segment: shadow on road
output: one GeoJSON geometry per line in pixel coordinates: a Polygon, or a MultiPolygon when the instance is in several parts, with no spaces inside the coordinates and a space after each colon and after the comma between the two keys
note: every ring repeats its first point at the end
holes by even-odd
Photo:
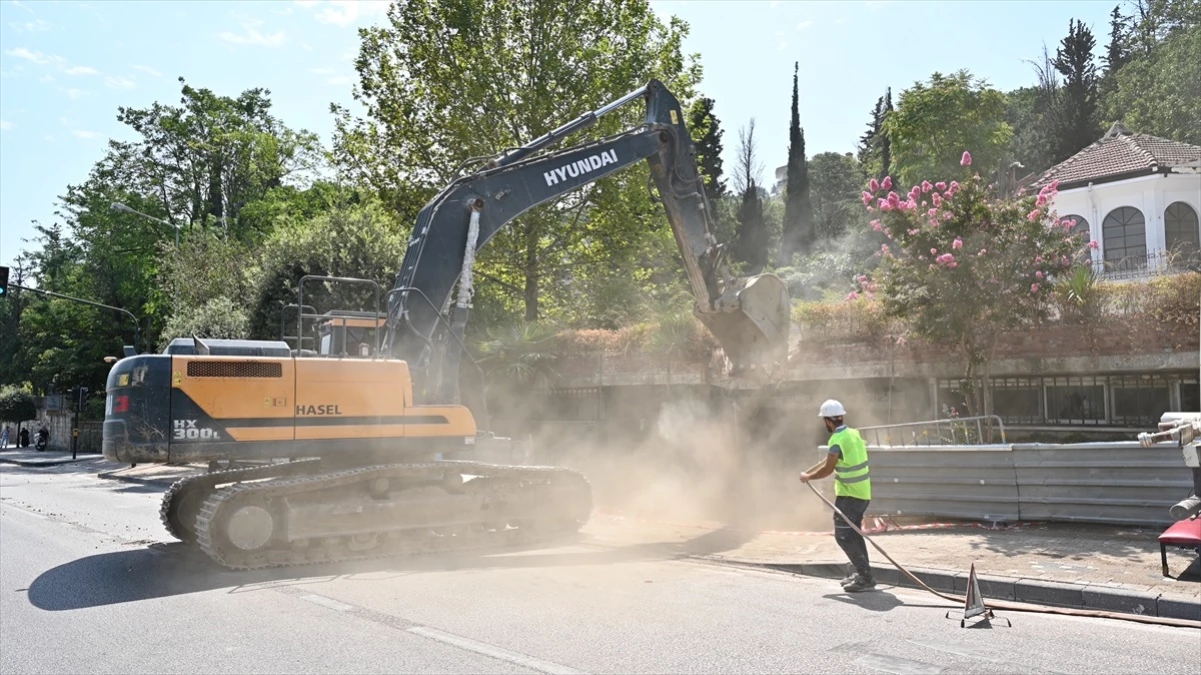
{"type": "Polygon", "coordinates": [[[180,543],[154,544],[146,548],[106,553],[82,558],[48,570],[37,577],[26,592],[30,602],[40,610],[60,611],[102,606],[223,589],[230,593],[253,592],[278,586],[326,582],[337,578],[376,581],[413,574],[475,570],[562,567],[676,560],[738,547],[750,535],[724,528],[683,542],[658,542],[619,547],[590,544],[584,535],[536,548],[514,548],[469,554],[431,554],[357,562],[237,572],[220,567],[196,547],[180,543]]]}
{"type": "Polygon", "coordinates": [[[860,593],[836,593],[823,595],[824,598],[834,600],[846,604],[878,612],[887,612],[905,604],[905,603],[890,593],[878,590],[860,593]]]}

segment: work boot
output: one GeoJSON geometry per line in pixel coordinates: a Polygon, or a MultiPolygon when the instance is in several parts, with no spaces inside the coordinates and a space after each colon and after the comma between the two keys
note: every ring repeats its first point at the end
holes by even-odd
{"type": "Polygon", "coordinates": [[[847,576],[840,580],[840,585],[845,586],[853,582],[857,576],[857,573],[855,572],[853,567],[849,567],[850,572],[847,576]]]}
{"type": "Polygon", "coordinates": [[[856,573],[852,582],[844,586],[844,591],[850,593],[854,593],[866,591],[875,588],[876,584],[873,577],[866,577],[856,573]]]}

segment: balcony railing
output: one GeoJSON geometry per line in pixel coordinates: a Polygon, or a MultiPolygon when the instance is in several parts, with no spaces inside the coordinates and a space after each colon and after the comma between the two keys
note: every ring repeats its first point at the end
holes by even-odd
{"type": "Polygon", "coordinates": [[[1093,262],[1093,269],[1100,277],[1113,280],[1128,279],[1136,279],[1177,274],[1192,270],[1201,270],[1201,251],[1195,248],[1176,250],[1156,250],[1147,252],[1144,256],[1130,256],[1114,259],[1097,260],[1093,262]]]}

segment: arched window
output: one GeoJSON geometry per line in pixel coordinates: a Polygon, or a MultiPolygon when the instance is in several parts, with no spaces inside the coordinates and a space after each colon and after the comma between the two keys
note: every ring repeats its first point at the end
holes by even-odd
{"type": "Polygon", "coordinates": [[[1189,205],[1184,202],[1175,202],[1166,209],[1164,215],[1166,248],[1171,252],[1177,253],[1190,257],[1196,257],[1201,246],[1201,230],[1197,212],[1189,205]]]}
{"type": "Polygon", "coordinates": [[[1104,219],[1102,226],[1104,256],[1106,261],[1118,269],[1140,268],[1146,266],[1146,244],[1145,217],[1139,209],[1127,206],[1118,208],[1110,212],[1104,219]]]}

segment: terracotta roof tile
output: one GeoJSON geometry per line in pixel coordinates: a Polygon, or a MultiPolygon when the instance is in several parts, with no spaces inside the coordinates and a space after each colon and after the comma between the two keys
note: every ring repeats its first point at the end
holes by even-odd
{"type": "Polygon", "coordinates": [[[1103,137],[1066,160],[1044,172],[1033,184],[1037,188],[1058,179],[1063,189],[1077,183],[1100,182],[1137,172],[1151,173],[1152,167],[1165,168],[1182,166],[1201,162],[1201,147],[1185,143],[1139,133],[1134,133],[1118,121],[1103,137]]]}

